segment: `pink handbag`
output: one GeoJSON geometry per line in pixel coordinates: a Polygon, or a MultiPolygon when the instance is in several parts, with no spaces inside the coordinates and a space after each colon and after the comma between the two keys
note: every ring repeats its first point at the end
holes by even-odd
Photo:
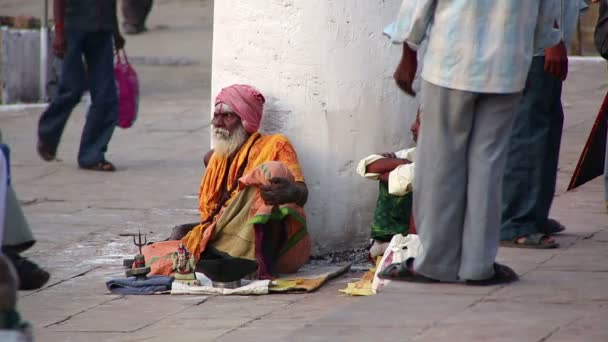
{"type": "Polygon", "coordinates": [[[136,120],[137,116],[139,101],[139,84],[137,74],[133,67],[130,64],[123,48],[122,50],[118,51],[114,72],[118,90],[119,100],[118,126],[125,129],[131,127],[136,120]],[[122,52],[124,59],[120,57],[122,52]]]}

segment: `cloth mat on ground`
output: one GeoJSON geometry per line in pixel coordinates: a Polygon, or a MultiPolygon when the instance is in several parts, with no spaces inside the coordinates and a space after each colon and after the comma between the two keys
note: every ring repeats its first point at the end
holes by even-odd
{"type": "Polygon", "coordinates": [[[116,294],[139,295],[146,295],[167,292],[171,290],[171,284],[175,278],[168,276],[151,276],[147,279],[143,280],[138,280],[134,277],[113,279],[106,282],[106,286],[109,291],[116,294]]]}
{"type": "Polygon", "coordinates": [[[201,282],[201,286],[191,286],[178,282],[173,282],[171,290],[171,294],[180,295],[188,294],[195,295],[261,295],[273,293],[307,293],[317,290],[327,282],[347,272],[350,268],[351,264],[336,266],[318,266],[306,265],[297,273],[290,275],[282,275],[277,279],[272,281],[266,280],[255,280],[253,281],[243,280],[243,286],[235,289],[229,289],[213,288],[210,280],[203,273],[197,273],[197,279],[201,282]]]}
{"type": "Polygon", "coordinates": [[[269,293],[269,288],[270,280],[242,280],[242,286],[234,289],[213,287],[211,280],[201,273],[196,273],[197,279],[201,282],[201,286],[188,285],[178,281],[174,281],[171,287],[171,295],[178,295],[241,295],[245,296],[252,295],[264,295],[269,293]]]}
{"type": "Polygon", "coordinates": [[[318,289],[330,280],[344,274],[350,270],[352,263],[348,263],[348,264],[336,266],[320,266],[306,265],[300,269],[297,273],[290,275],[282,275],[271,283],[269,291],[278,293],[289,292],[300,292],[305,293],[312,292],[318,289]]]}

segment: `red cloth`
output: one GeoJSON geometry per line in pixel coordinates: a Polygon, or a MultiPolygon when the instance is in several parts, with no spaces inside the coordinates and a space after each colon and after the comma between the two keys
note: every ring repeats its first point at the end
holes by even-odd
{"type": "Polygon", "coordinates": [[[236,84],[225,88],[223,88],[216,98],[215,105],[221,104],[225,104],[231,107],[236,114],[241,118],[244,127],[247,132],[251,133],[255,132],[259,129],[262,117],[265,100],[264,96],[252,86],[236,84]]]}

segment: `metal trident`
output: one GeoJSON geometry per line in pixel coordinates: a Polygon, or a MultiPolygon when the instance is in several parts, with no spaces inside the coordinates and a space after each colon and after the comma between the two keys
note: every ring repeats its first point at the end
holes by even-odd
{"type": "Polygon", "coordinates": [[[133,235],[133,244],[139,248],[139,254],[142,255],[143,255],[142,250],[141,248],[147,244],[147,238],[145,233],[144,236],[144,240],[142,244],[142,237],[141,230],[139,230],[138,237],[138,241],[135,240],[135,235],[133,235]]]}

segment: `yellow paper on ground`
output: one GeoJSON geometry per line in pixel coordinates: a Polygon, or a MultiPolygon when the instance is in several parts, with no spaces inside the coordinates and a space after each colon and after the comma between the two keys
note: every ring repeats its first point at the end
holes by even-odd
{"type": "Polygon", "coordinates": [[[368,296],[373,295],[372,288],[372,283],[375,272],[375,268],[371,268],[368,272],[366,272],[360,280],[356,282],[347,284],[347,288],[338,291],[353,296],[368,296]]]}

